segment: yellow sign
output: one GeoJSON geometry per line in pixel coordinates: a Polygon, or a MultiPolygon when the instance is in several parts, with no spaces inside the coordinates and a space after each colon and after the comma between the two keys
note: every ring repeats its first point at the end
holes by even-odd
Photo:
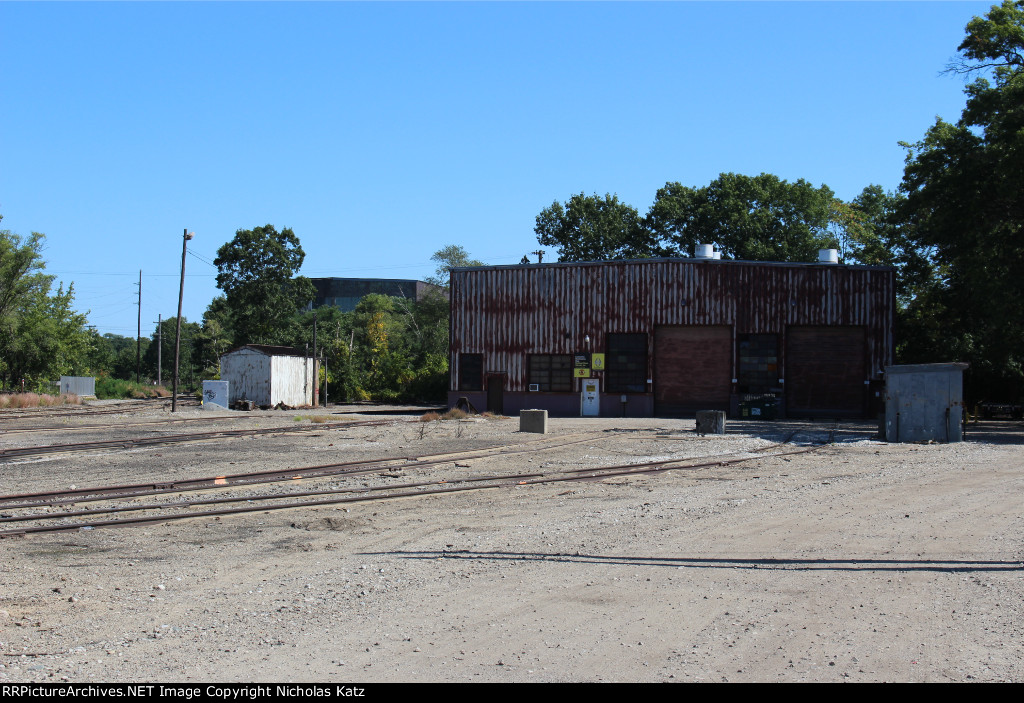
{"type": "Polygon", "coordinates": [[[574,371],[574,377],[579,378],[590,378],[590,369],[584,368],[575,368],[574,371]]]}
{"type": "Polygon", "coordinates": [[[593,370],[598,371],[603,371],[605,368],[605,353],[593,353],[591,356],[591,366],[593,370]]]}

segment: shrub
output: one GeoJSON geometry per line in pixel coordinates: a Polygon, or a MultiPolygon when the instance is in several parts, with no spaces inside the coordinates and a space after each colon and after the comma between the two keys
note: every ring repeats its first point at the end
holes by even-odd
{"type": "Polygon", "coordinates": [[[72,404],[81,404],[82,400],[77,395],[71,394],[53,395],[32,393],[0,394],[0,408],[21,408],[54,406],[72,404]]]}

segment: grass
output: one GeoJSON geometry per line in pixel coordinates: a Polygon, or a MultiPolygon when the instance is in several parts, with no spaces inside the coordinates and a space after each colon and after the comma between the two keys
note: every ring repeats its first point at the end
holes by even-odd
{"type": "Polygon", "coordinates": [[[333,419],[328,415],[320,415],[308,416],[296,415],[293,419],[294,421],[299,422],[307,418],[310,422],[320,424],[329,422],[333,419]]]}
{"type": "Polygon", "coordinates": [[[75,394],[65,394],[55,395],[32,393],[0,394],[0,408],[23,408],[81,404],[82,400],[75,394]]]}
{"type": "MultiPolygon", "coordinates": [[[[420,422],[426,423],[435,421],[452,420],[459,420],[467,418],[472,415],[458,408],[453,408],[442,414],[432,411],[427,412],[420,417],[420,422]]],[[[486,410],[484,413],[474,416],[485,420],[506,419],[504,416],[497,415],[486,410]]]]}
{"type": "Polygon", "coordinates": [[[155,386],[102,376],[96,378],[95,390],[97,399],[140,399],[158,397],[170,397],[171,392],[163,386],[155,386]]]}

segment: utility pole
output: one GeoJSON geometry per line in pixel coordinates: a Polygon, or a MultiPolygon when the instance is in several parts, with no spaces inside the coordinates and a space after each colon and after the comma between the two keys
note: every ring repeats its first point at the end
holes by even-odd
{"type": "Polygon", "coordinates": [[[174,372],[172,394],[172,404],[171,413],[176,412],[176,402],[178,387],[180,344],[180,335],[185,268],[185,262],[187,250],[187,242],[194,237],[194,233],[190,233],[185,227],[183,235],[183,243],[178,308],[176,324],[175,353],[174,372]]]}
{"type": "Polygon", "coordinates": [[[158,364],[157,368],[158,374],[157,385],[162,387],[162,315],[158,313],[158,364]]]}
{"type": "Polygon", "coordinates": [[[537,250],[529,253],[536,255],[538,258],[538,264],[542,263],[543,257],[545,250],[541,250],[539,249],[537,250]]]}
{"type": "Polygon", "coordinates": [[[139,271],[138,296],[138,318],[137,341],[137,355],[136,382],[140,384],[141,350],[141,301],[142,279],[142,270],[139,271]]]}
{"type": "Polygon", "coordinates": [[[318,407],[319,403],[319,374],[317,352],[317,314],[314,310],[313,343],[313,370],[314,374],[313,389],[313,407],[318,407]]]}

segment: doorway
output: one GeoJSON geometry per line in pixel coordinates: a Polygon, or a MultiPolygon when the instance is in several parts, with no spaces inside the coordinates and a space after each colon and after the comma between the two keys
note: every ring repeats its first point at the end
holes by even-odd
{"type": "Polygon", "coordinates": [[[487,389],[487,411],[497,415],[503,415],[503,399],[506,374],[488,374],[486,378],[487,389]]]}

